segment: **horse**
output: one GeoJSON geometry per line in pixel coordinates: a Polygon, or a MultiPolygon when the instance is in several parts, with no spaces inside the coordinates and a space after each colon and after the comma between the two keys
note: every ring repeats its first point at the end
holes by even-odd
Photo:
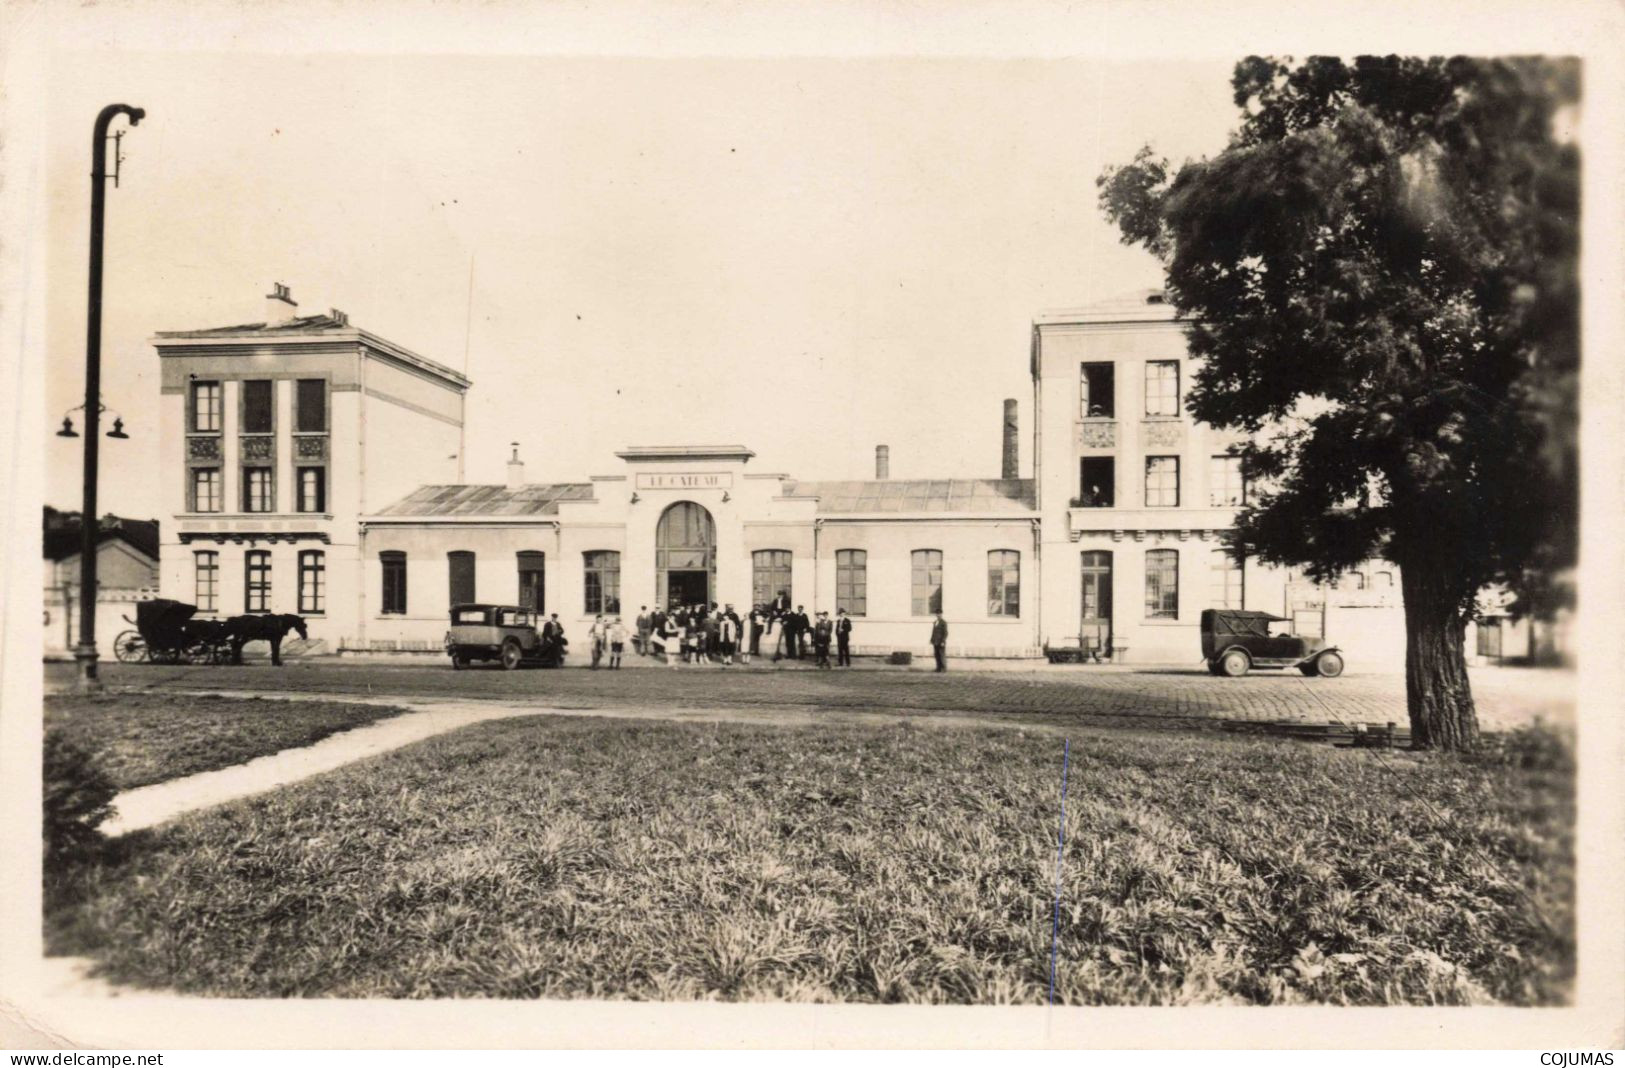
{"type": "Polygon", "coordinates": [[[281,666],[280,649],[282,641],[290,630],[296,631],[301,640],[308,640],[307,628],[303,617],[289,614],[267,615],[238,615],[225,620],[225,625],[231,648],[233,664],[242,664],[242,647],[249,642],[262,640],[270,643],[273,666],[281,666]]]}

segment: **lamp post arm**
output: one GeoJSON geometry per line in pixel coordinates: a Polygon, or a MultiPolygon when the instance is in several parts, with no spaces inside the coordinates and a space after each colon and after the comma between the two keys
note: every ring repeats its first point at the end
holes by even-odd
{"type": "Polygon", "coordinates": [[[109,126],[118,115],[126,116],[133,127],[146,115],[143,109],[114,103],[102,109],[94,124],[93,142],[86,354],[85,415],[87,429],[84,439],[80,569],[80,639],[74,654],[79,666],[79,685],[86,690],[96,688],[95,612],[97,592],[96,557],[99,529],[97,506],[97,478],[99,453],[100,363],[103,244],[105,207],[106,147],[109,126]]]}

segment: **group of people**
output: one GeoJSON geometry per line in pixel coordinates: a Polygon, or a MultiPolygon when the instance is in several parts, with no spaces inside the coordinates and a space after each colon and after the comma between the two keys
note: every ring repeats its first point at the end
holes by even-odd
{"type": "MultiPolygon", "coordinates": [[[[631,639],[640,655],[660,657],[667,666],[719,664],[725,668],[760,655],[764,635],[773,642],[772,660],[808,658],[809,650],[818,668],[831,668],[830,652],[833,644],[838,666],[851,667],[850,641],[854,623],[843,607],[832,619],[826,610],[809,617],[801,605],[791,610],[787,596],[781,594],[773,603],[753,606],[747,617],[741,618],[732,605],[702,604],[676,606],[669,610],[641,608],[635,621],[636,633],[630,635],[620,616],[598,615],[589,629],[591,667],[596,671],[607,657],[609,669],[620,669],[626,643],[631,639]]],[[[947,623],[939,610],[935,617],[930,638],[938,673],[946,670],[947,623]]],[[[543,638],[563,644],[563,628],[555,614],[543,627],[543,638]]]]}
{"type": "Polygon", "coordinates": [[[833,620],[826,611],[809,617],[799,605],[793,611],[784,595],[772,603],[754,605],[743,618],[732,605],[704,604],[677,605],[669,609],[643,607],[636,618],[635,645],[640,654],[659,657],[668,665],[686,664],[731,666],[737,662],[747,664],[762,654],[764,636],[772,642],[772,660],[803,659],[812,654],[819,668],[831,668],[830,651],[834,645],[841,666],[850,666],[851,620],[842,609],[833,620]]]}

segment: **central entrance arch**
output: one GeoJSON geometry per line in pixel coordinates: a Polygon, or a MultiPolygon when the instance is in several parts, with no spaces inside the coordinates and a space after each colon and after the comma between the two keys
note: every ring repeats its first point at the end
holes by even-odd
{"type": "Polygon", "coordinates": [[[716,530],[714,520],[707,509],[693,501],[679,501],[667,507],[660,517],[655,531],[656,583],[656,604],[663,609],[685,604],[709,604],[715,600],[716,564],[716,530]]]}

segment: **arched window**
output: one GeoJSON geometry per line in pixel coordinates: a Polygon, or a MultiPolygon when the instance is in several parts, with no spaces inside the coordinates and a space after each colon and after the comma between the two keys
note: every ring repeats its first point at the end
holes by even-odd
{"type": "Polygon", "coordinates": [[[301,615],[323,613],[325,609],[325,553],[320,550],[306,550],[298,554],[298,610],[301,615]]]}
{"type": "Polygon", "coordinates": [[[692,501],[679,501],[666,508],[656,525],[656,603],[671,607],[682,604],[709,603],[714,600],[716,569],[716,535],[714,520],[704,507],[692,501]]]}
{"type": "Polygon", "coordinates": [[[608,613],[612,614],[620,612],[620,553],[613,551],[592,551],[584,553],[584,565],[585,613],[589,615],[608,613]]]}
{"type": "Polygon", "coordinates": [[[447,553],[449,585],[449,606],[477,602],[475,573],[476,569],[476,555],[469,551],[452,551],[447,553]]]}
{"type": "Polygon", "coordinates": [[[1170,549],[1154,549],[1146,552],[1146,619],[1178,619],[1178,551],[1170,549]]]}
{"type": "Polygon", "coordinates": [[[545,554],[540,551],[518,551],[517,556],[518,592],[517,603],[519,607],[541,614],[545,609],[545,554]]]}
{"type": "Polygon", "coordinates": [[[913,616],[924,616],[936,614],[942,610],[943,580],[942,569],[943,553],[938,550],[921,549],[911,553],[911,606],[913,616]]]}
{"type": "Polygon", "coordinates": [[[867,555],[865,550],[837,550],[836,555],[836,606],[838,610],[844,609],[850,616],[866,616],[867,555]]]}
{"type": "Polygon", "coordinates": [[[988,552],[988,616],[1018,617],[1020,613],[1020,553],[1012,550],[997,550],[988,552]]]}

